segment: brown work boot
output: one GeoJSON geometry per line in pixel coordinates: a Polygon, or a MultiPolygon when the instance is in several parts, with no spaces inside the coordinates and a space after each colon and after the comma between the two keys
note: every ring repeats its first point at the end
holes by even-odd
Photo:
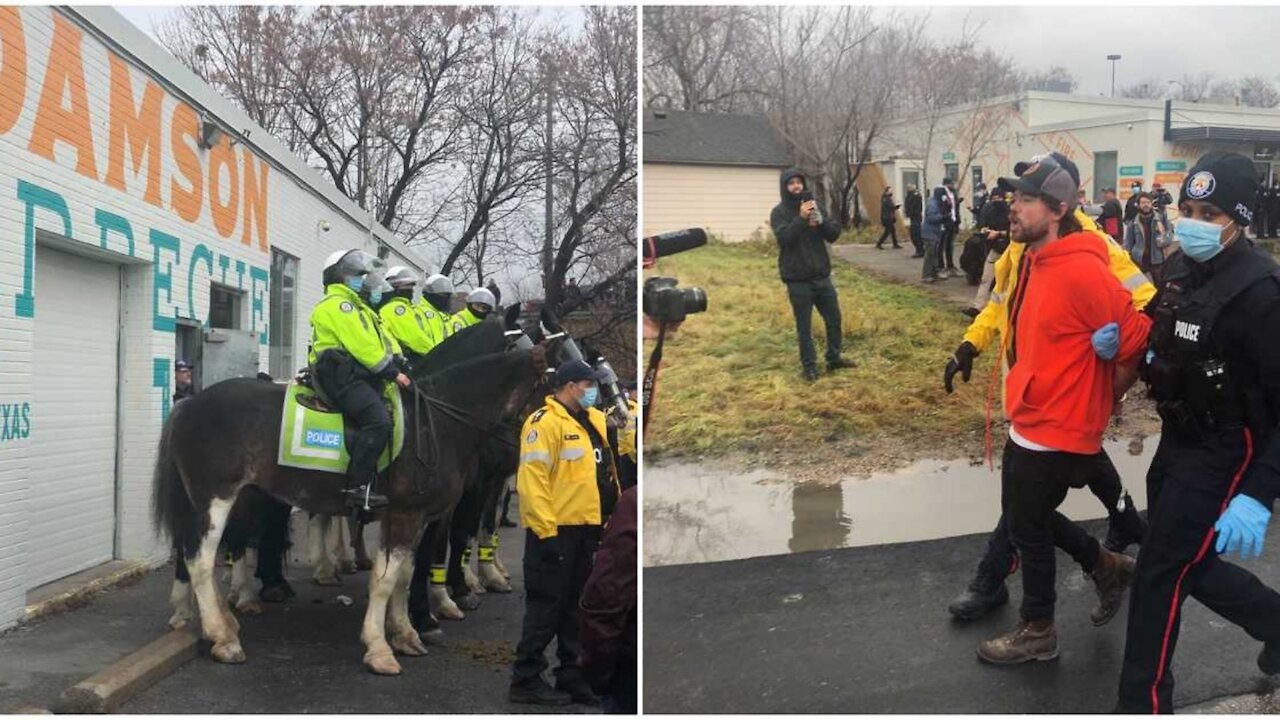
{"type": "Polygon", "coordinates": [[[1100,554],[1096,567],[1090,575],[1094,582],[1100,605],[1091,610],[1090,619],[1094,626],[1102,626],[1109,622],[1117,613],[1121,607],[1126,589],[1132,584],[1135,566],[1135,561],[1132,557],[1100,548],[1100,554]]]}
{"type": "Polygon", "coordinates": [[[1002,665],[1017,664],[1037,660],[1052,660],[1058,656],[1057,635],[1053,620],[1022,621],[1009,633],[983,642],[979,645],[977,653],[980,659],[993,664],[1002,665]]]}

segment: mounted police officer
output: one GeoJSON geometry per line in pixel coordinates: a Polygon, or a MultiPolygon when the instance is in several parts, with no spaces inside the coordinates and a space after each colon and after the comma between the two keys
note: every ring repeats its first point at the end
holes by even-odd
{"type": "Polygon", "coordinates": [[[554,373],[554,395],[526,420],[522,430],[517,478],[521,518],[527,529],[523,564],[526,595],[521,639],[517,647],[509,695],[510,701],[558,706],[574,701],[585,704],[599,703],[577,665],[579,650],[576,613],[603,525],[620,495],[614,450],[609,446],[606,417],[596,406],[602,374],[579,358],[562,363],[554,373]],[[556,689],[541,679],[547,664],[543,654],[553,638],[557,640],[556,689]]]}
{"type": "Polygon", "coordinates": [[[410,386],[410,379],[401,371],[406,365],[398,344],[382,327],[375,310],[382,302],[384,293],[393,290],[385,278],[385,266],[380,259],[360,250],[334,252],[326,261],[323,271],[325,295],[311,313],[312,338],[309,359],[312,375],[320,389],[356,428],[344,497],[349,506],[368,510],[388,504],[385,496],[374,492],[377,475],[377,461],[387,443],[392,429],[391,420],[383,401],[385,382],[395,381],[401,388],[410,386]]]}
{"type": "Polygon", "coordinates": [[[496,300],[494,295],[488,288],[479,287],[474,289],[468,294],[466,307],[454,316],[456,320],[462,322],[464,328],[481,322],[493,312],[496,306],[496,300]]]}
{"type": "Polygon", "coordinates": [[[450,311],[455,288],[453,282],[447,276],[440,274],[434,274],[427,278],[422,293],[422,298],[418,306],[423,310],[425,317],[438,327],[441,341],[464,327],[461,323],[454,318],[450,311]]]}
{"type": "Polygon", "coordinates": [[[444,339],[439,332],[443,326],[427,319],[421,307],[413,304],[413,294],[419,279],[416,273],[404,266],[390,268],[387,274],[387,280],[392,289],[391,296],[378,311],[383,325],[400,346],[411,364],[428,353],[444,339]]]}
{"type": "Polygon", "coordinates": [[[1258,182],[1251,160],[1233,153],[1213,152],[1202,157],[1184,179],[1179,200],[1180,218],[1174,232],[1182,251],[1169,259],[1158,295],[1146,309],[1155,318],[1143,371],[1163,422],[1160,443],[1148,474],[1149,528],[1136,566],[1117,710],[1129,713],[1171,712],[1174,683],[1170,667],[1179,631],[1181,605],[1188,594],[1265,644],[1256,663],[1265,674],[1280,674],[1280,595],[1246,570],[1218,557],[1239,549],[1244,557],[1261,553],[1273,502],[1280,488],[1280,270],[1268,254],[1252,245],[1245,235],[1258,182]]]}

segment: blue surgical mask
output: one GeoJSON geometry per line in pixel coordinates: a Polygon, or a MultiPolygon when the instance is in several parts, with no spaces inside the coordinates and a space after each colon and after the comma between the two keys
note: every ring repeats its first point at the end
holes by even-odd
{"type": "Polygon", "coordinates": [[[1223,248],[1221,241],[1222,234],[1226,227],[1205,221],[1189,218],[1180,218],[1175,228],[1175,238],[1180,244],[1182,250],[1194,261],[1203,263],[1215,257],[1223,248]]]}
{"type": "Polygon", "coordinates": [[[355,292],[360,292],[363,287],[363,276],[356,276],[345,279],[345,285],[355,292]]]}
{"type": "Polygon", "coordinates": [[[586,389],[583,396],[580,401],[583,409],[593,407],[596,405],[598,398],[598,387],[593,386],[586,389]]]}
{"type": "Polygon", "coordinates": [[[381,303],[383,295],[383,291],[379,290],[370,292],[369,297],[370,304],[376,307],[381,303]]]}

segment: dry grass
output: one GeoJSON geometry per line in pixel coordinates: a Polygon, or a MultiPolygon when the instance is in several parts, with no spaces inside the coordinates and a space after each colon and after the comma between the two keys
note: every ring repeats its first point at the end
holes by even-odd
{"type": "MultiPolygon", "coordinates": [[[[949,397],[941,387],[942,370],[949,355],[961,340],[966,321],[956,311],[920,289],[870,278],[848,264],[836,260],[833,278],[839,292],[843,318],[844,355],[859,365],[808,385],[801,377],[792,312],[776,270],[776,252],[769,243],[715,245],[663,259],[649,275],[677,276],[682,286],[702,286],[710,296],[708,312],[691,317],[667,343],[654,412],[645,444],[647,458],[678,456],[703,457],[744,453],[813,459],[900,440],[915,447],[952,446],[961,435],[969,441],[982,432],[990,352],[979,360],[973,383],[949,397]]],[[[815,311],[815,342],[821,359],[824,331],[815,311]]]]}

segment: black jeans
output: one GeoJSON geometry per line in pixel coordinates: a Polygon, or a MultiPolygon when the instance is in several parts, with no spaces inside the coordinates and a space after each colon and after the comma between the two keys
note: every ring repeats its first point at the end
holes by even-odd
{"type": "Polygon", "coordinates": [[[922,255],[924,251],[921,235],[920,222],[912,222],[909,226],[909,235],[916,254],[922,255]]]}
{"type": "Polygon", "coordinates": [[[827,342],[825,356],[828,364],[839,359],[841,354],[841,316],[837,293],[829,277],[818,280],[786,283],[789,297],[795,318],[801,362],[804,368],[816,370],[817,362],[812,336],[812,309],[816,307],[825,325],[827,342]]]}
{"type": "Polygon", "coordinates": [[[1246,570],[1219,558],[1214,547],[1214,525],[1237,487],[1246,459],[1243,430],[1226,431],[1197,447],[1181,447],[1163,437],[1148,474],[1149,526],[1139,556],[1131,595],[1118,709],[1127,713],[1172,712],[1173,676],[1170,667],[1177,643],[1182,603],[1189,595],[1260,642],[1280,642],[1280,595],[1246,570]]]}
{"type": "Polygon", "coordinates": [[[534,681],[549,666],[543,653],[554,638],[557,642],[558,667],[554,670],[558,684],[585,680],[577,664],[580,649],[577,622],[577,610],[582,591],[591,570],[593,555],[599,543],[601,526],[560,526],[556,538],[541,540],[531,530],[527,530],[523,565],[526,596],[521,638],[517,646],[512,678],[513,685],[534,681]]]}
{"type": "Polygon", "coordinates": [[[1025,449],[1008,439],[1003,454],[1002,483],[1002,509],[1007,517],[1010,531],[1022,558],[1023,584],[1022,618],[1028,621],[1053,620],[1056,600],[1056,546],[1071,555],[1087,573],[1093,571],[1102,547],[1078,525],[1056,511],[1070,488],[1084,488],[1095,467],[1095,456],[1060,452],[1038,452],[1025,449]]]}
{"type": "Polygon", "coordinates": [[[885,225],[882,235],[877,243],[877,247],[882,247],[883,243],[886,238],[891,238],[894,247],[898,247],[898,241],[896,235],[896,225],[885,225]]]}
{"type": "MultiPolygon", "coordinates": [[[[1002,581],[1010,575],[1016,567],[1016,551],[1008,527],[1007,517],[1002,514],[995,528],[989,536],[987,550],[979,564],[978,575],[993,581],[1002,581]]],[[[1096,455],[1094,473],[1089,477],[1088,489],[1101,501],[1110,517],[1117,515],[1117,505],[1121,496],[1124,492],[1119,474],[1105,450],[1096,455]]]]}

